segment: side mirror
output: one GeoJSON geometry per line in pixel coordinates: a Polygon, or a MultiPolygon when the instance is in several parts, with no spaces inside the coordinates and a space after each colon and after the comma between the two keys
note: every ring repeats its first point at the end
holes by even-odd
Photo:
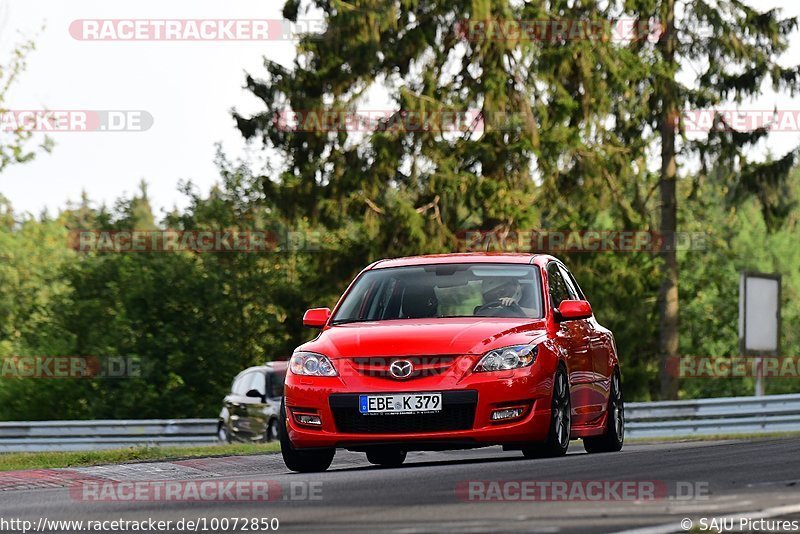
{"type": "Polygon", "coordinates": [[[247,391],[245,395],[246,397],[251,398],[256,398],[262,401],[263,402],[265,402],[265,397],[262,393],[255,389],[250,389],[252,390],[247,391]]]}
{"type": "Polygon", "coordinates": [[[306,311],[303,317],[303,325],[312,328],[323,328],[327,323],[331,315],[331,310],[328,308],[314,308],[306,311]]]}
{"type": "Polygon", "coordinates": [[[566,300],[562,302],[557,310],[556,318],[557,322],[561,322],[573,320],[587,319],[592,316],[592,309],[590,303],[584,300],[566,300]]]}

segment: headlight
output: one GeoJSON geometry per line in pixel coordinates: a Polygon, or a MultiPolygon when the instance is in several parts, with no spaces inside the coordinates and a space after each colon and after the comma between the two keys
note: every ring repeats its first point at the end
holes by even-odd
{"type": "Polygon", "coordinates": [[[331,361],[324,355],[311,352],[304,352],[296,352],[292,355],[289,366],[292,373],[297,375],[318,376],[336,376],[337,373],[331,361]]]}
{"type": "Polygon", "coordinates": [[[475,367],[474,371],[478,372],[510,370],[529,366],[535,361],[538,350],[538,346],[524,345],[500,348],[490,351],[483,356],[475,367]]]}

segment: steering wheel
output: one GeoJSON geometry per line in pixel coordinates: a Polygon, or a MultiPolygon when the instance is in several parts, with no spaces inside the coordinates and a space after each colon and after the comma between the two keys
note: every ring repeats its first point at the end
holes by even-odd
{"type": "Polygon", "coordinates": [[[526,315],[517,302],[505,307],[499,300],[494,300],[477,307],[473,312],[475,316],[480,316],[481,312],[488,311],[498,311],[501,313],[493,313],[490,315],[485,315],[491,317],[523,317],[526,315]]]}

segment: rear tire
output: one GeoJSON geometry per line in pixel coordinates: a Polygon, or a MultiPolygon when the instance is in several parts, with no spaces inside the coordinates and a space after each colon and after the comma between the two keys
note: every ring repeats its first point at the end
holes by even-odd
{"type": "Polygon", "coordinates": [[[527,458],[534,458],[557,457],[565,455],[569,447],[571,426],[571,403],[567,375],[563,367],[559,367],[554,379],[553,393],[551,403],[551,416],[548,437],[544,442],[530,445],[522,449],[523,455],[527,458]]]}
{"type": "Polygon", "coordinates": [[[608,408],[608,416],[606,426],[606,431],[603,435],[584,438],[583,442],[585,450],[589,453],[617,452],[621,450],[624,442],[624,403],[620,383],[619,373],[615,372],[612,376],[608,408]]]}
{"type": "Polygon", "coordinates": [[[390,448],[379,448],[368,450],[366,454],[367,456],[367,460],[372,464],[384,467],[398,467],[402,465],[406,458],[407,452],[397,448],[392,447],[390,448]]]}
{"type": "Polygon", "coordinates": [[[328,469],[332,462],[335,454],[335,449],[314,449],[308,450],[296,449],[292,444],[286,430],[286,412],[285,403],[282,402],[280,414],[280,422],[282,430],[278,432],[280,440],[282,457],[287,468],[292,471],[304,473],[324,471],[328,469]]]}

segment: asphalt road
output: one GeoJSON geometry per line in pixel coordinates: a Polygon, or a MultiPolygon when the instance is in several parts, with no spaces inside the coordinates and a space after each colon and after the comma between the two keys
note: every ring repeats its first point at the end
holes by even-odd
{"type": "MultiPolygon", "coordinates": [[[[491,448],[455,452],[411,453],[403,468],[383,469],[370,466],[363,455],[340,451],[328,472],[308,475],[287,473],[279,455],[220,458],[0,474],[0,519],[29,519],[37,527],[41,518],[52,520],[195,520],[206,517],[206,531],[252,531],[232,528],[232,518],[278,518],[280,531],[319,532],[615,532],[641,528],[643,532],[682,532],[681,521],[687,518],[702,531],[702,518],[729,516],[740,526],[739,517],[746,512],[772,519],[800,520],[800,443],[796,438],[741,441],[692,442],[627,445],[621,453],[586,455],[579,442],[573,442],[566,458],[527,460],[520,453],[491,448]],[[210,485],[228,481],[246,489],[269,481],[271,501],[255,500],[246,491],[232,500],[191,501],[191,492],[173,494],[171,498],[153,497],[152,486],[178,480],[183,491],[199,481],[210,485]],[[132,499],[120,489],[134,480],[146,491],[132,499]],[[208,522],[213,518],[230,518],[228,526],[208,522]],[[568,495],[556,492],[566,484],[568,495]],[[84,493],[92,482],[95,493],[84,493]],[[529,488],[524,495],[517,488],[529,488]]],[[[15,531],[7,523],[4,532],[15,531]]]]}

